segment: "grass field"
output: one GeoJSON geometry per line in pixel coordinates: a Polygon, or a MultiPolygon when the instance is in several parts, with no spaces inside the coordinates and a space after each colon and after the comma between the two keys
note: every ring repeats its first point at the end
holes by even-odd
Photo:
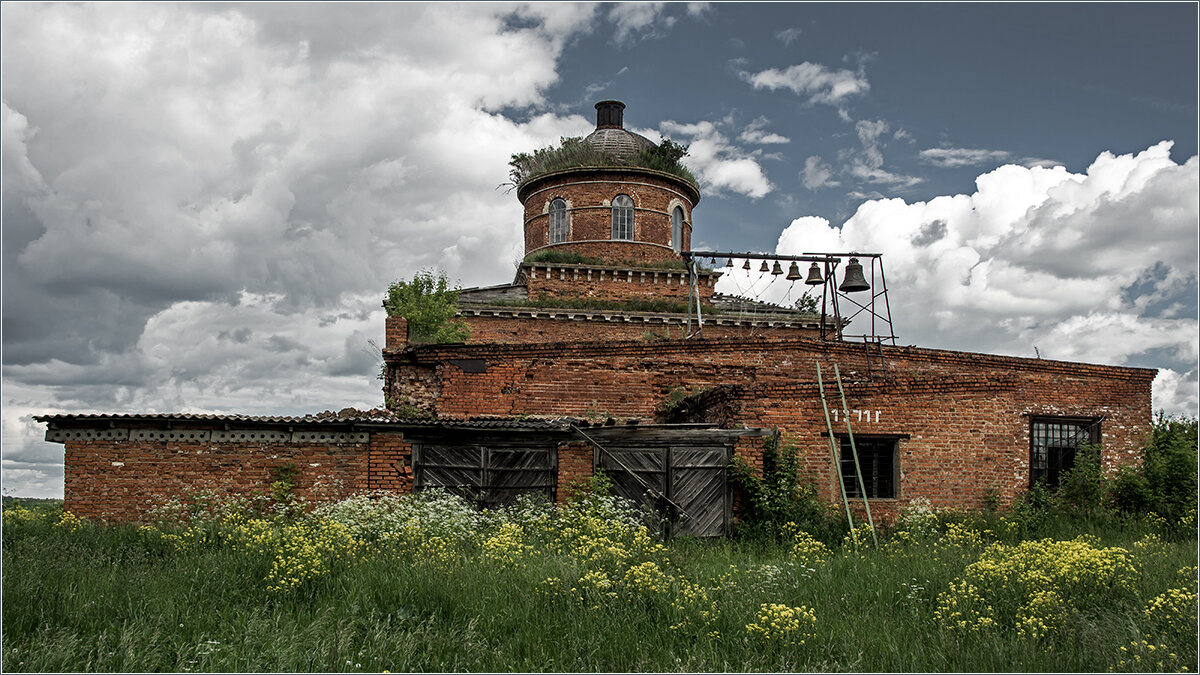
{"type": "Polygon", "coordinates": [[[529,502],[511,511],[480,514],[450,496],[430,494],[413,497],[356,498],[320,508],[311,517],[253,516],[237,508],[220,508],[185,525],[107,526],[88,523],[47,505],[5,504],[3,533],[3,669],[7,671],[683,671],[1196,671],[1196,540],[1166,541],[1155,518],[1105,523],[1101,531],[1087,534],[1087,523],[1032,538],[1023,523],[993,514],[935,514],[916,509],[874,549],[816,539],[790,529],[779,543],[686,540],[659,543],[615,500],[591,496],[563,509],[529,502]]]}

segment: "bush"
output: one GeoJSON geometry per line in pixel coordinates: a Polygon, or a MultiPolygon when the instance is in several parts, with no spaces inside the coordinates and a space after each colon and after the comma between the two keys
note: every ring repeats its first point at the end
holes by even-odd
{"type": "Polygon", "coordinates": [[[445,273],[440,273],[435,277],[432,271],[424,270],[415,274],[411,281],[395,281],[389,286],[388,294],[383,303],[389,316],[401,316],[407,320],[410,341],[416,343],[446,343],[465,342],[471,335],[469,327],[455,319],[458,308],[459,288],[450,289],[445,273]]]}
{"type": "Polygon", "coordinates": [[[1095,445],[1085,444],[1076,449],[1073,467],[1062,474],[1056,496],[1058,503],[1075,515],[1083,517],[1100,515],[1105,509],[1106,483],[1100,463],[1101,448],[1095,445]]]}
{"type": "Polygon", "coordinates": [[[611,155],[588,143],[581,137],[561,137],[559,145],[535,150],[532,154],[520,153],[510,156],[510,177],[515,185],[520,185],[538,176],[555,171],[580,167],[628,166],[646,168],[673,174],[697,186],[696,177],[678,161],[687,154],[687,147],[663,138],[661,143],[652,148],[643,149],[631,157],[623,158],[611,155]]]}
{"type": "Polygon", "coordinates": [[[780,445],[777,437],[766,444],[763,454],[763,469],[760,476],[742,458],[735,456],[730,467],[734,481],[745,493],[749,503],[745,514],[736,531],[737,535],[744,538],[781,542],[789,532],[797,528],[830,545],[837,544],[846,530],[838,514],[818,496],[815,486],[801,481],[799,474],[799,460],[796,447],[780,445]]]}
{"type": "Polygon", "coordinates": [[[1154,496],[1149,482],[1144,475],[1140,466],[1123,465],[1117,469],[1110,480],[1109,499],[1111,506],[1119,512],[1128,515],[1144,513],[1149,511],[1154,501],[1154,496]]]}
{"type": "Polygon", "coordinates": [[[1177,522],[1196,512],[1197,490],[1197,418],[1169,419],[1161,411],[1155,421],[1152,439],[1145,451],[1142,471],[1152,496],[1151,510],[1171,522],[1177,522]]]}

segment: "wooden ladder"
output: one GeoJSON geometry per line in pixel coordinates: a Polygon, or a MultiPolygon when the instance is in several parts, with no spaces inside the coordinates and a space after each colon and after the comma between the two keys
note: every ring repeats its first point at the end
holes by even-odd
{"type": "MultiPolygon", "coordinates": [[[[833,431],[820,363],[816,362],[816,368],[819,392],[830,442],[832,467],[839,486],[853,542],[857,550],[858,542],[844,481],[841,474],[841,460],[837,441],[833,431]]],[[[875,547],[878,548],[878,540],[861,471],[855,442],[850,422],[850,416],[838,365],[834,362],[834,371],[841,402],[841,416],[845,422],[854,462],[855,472],[875,547]]]]}

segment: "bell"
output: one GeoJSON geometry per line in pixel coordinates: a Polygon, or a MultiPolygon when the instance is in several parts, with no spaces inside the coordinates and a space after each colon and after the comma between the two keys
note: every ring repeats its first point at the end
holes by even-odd
{"type": "Polygon", "coordinates": [[[747,271],[751,269],[750,259],[746,259],[744,263],[742,268],[747,271]]]}
{"type": "Polygon", "coordinates": [[[727,264],[724,266],[728,269],[734,268],[733,267],[733,262],[732,258],[728,258],[730,259],[727,259],[727,264]]]}
{"type": "Polygon", "coordinates": [[[838,289],[843,292],[856,292],[868,290],[870,287],[863,275],[863,269],[857,258],[850,258],[846,267],[846,271],[843,282],[838,289]]]}
{"type": "Polygon", "coordinates": [[[766,261],[765,260],[761,263],[760,272],[760,273],[764,273],[769,271],[769,267],[766,261]]]}
{"type": "Polygon", "coordinates": [[[786,279],[790,281],[794,281],[800,279],[801,275],[799,271],[797,263],[793,261],[790,266],[787,274],[786,279]]]}
{"type": "Polygon", "coordinates": [[[783,273],[780,263],[776,260],[773,265],[771,273],[776,276],[783,273]]]}
{"type": "Polygon", "coordinates": [[[813,262],[810,266],[807,277],[804,284],[812,286],[825,284],[821,270],[816,262],[813,262]]]}

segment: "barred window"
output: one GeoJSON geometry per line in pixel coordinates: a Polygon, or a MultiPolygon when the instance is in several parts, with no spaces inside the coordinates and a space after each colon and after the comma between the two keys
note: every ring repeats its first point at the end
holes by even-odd
{"type": "Polygon", "coordinates": [[[612,239],[634,239],[634,202],[628,195],[619,195],[612,200],[612,239]]]}
{"type": "MultiPolygon", "coordinates": [[[[897,441],[896,437],[875,437],[854,435],[854,445],[857,450],[859,467],[862,473],[862,483],[868,498],[895,498],[897,481],[896,452],[897,441]]],[[[841,476],[847,497],[858,498],[863,496],[855,470],[854,456],[849,437],[841,435],[841,476]]]]}
{"type": "Polygon", "coordinates": [[[1050,487],[1057,487],[1062,474],[1074,467],[1076,452],[1080,447],[1098,443],[1100,438],[1100,429],[1099,420],[1092,418],[1036,417],[1031,420],[1030,437],[1030,466],[1031,484],[1042,480],[1050,487]]]}
{"type": "Polygon", "coordinates": [[[684,213],[682,207],[676,206],[672,213],[672,232],[671,241],[673,250],[679,253],[682,249],[682,240],[684,213]]]}
{"type": "Polygon", "coordinates": [[[549,213],[549,233],[548,240],[551,244],[564,242],[567,241],[568,229],[568,223],[566,202],[560,198],[556,198],[550,202],[549,213]]]}

